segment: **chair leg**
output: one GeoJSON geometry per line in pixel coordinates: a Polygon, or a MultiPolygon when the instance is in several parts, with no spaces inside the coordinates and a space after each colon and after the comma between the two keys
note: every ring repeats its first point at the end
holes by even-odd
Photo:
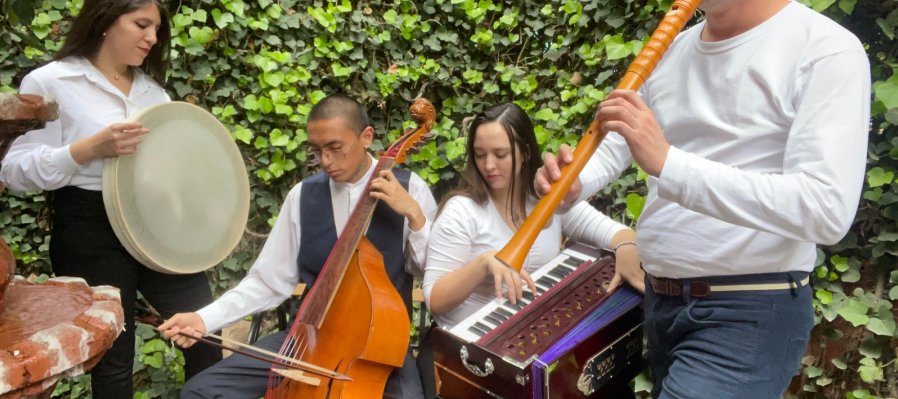
{"type": "Polygon", "coordinates": [[[253,344],[258,340],[262,322],[264,318],[262,314],[259,313],[252,316],[250,325],[247,337],[247,344],[253,344]]]}

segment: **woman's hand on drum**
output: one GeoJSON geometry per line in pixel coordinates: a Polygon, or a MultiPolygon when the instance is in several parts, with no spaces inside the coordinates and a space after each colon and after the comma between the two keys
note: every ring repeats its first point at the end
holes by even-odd
{"type": "Polygon", "coordinates": [[[73,158],[78,164],[84,165],[91,161],[96,159],[126,155],[134,153],[143,136],[150,131],[138,122],[124,122],[111,125],[91,136],[71,144],[70,151],[73,158]]]}
{"type": "Polygon", "coordinates": [[[393,210],[407,219],[411,230],[416,231],[420,230],[426,224],[426,218],[418,203],[402,186],[390,170],[382,170],[378,177],[371,181],[370,197],[383,201],[393,210]]]}
{"type": "Polygon", "coordinates": [[[195,312],[189,313],[180,313],[176,314],[157,327],[158,331],[162,332],[165,338],[169,339],[182,348],[188,348],[195,344],[197,341],[184,335],[188,335],[200,338],[206,329],[205,324],[201,317],[195,312]]]}
{"type": "Polygon", "coordinates": [[[513,304],[522,298],[524,284],[528,285],[532,293],[536,294],[537,290],[535,284],[527,271],[523,270],[517,272],[512,268],[507,266],[499,260],[495,258],[495,251],[491,251],[480,255],[480,259],[482,263],[487,269],[487,274],[492,275],[495,286],[495,293],[497,298],[505,297],[513,304]],[[504,296],[502,290],[503,284],[508,288],[504,296]]]}

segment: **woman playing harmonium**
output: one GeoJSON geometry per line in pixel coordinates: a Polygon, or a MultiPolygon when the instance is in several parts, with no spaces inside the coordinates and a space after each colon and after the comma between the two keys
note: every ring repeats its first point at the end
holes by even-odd
{"type": "Polygon", "coordinates": [[[616,256],[616,271],[610,286],[615,286],[625,280],[638,289],[643,290],[643,273],[640,269],[634,231],[602,214],[586,202],[575,203],[565,212],[554,215],[540,233],[528,254],[520,273],[495,259],[494,255],[514,234],[538,199],[532,185],[536,171],[542,163],[532,123],[523,110],[513,103],[505,103],[488,109],[477,115],[468,129],[466,163],[459,186],[448,194],[442,203],[429,240],[423,287],[427,304],[436,321],[443,327],[455,325],[494,299],[504,297],[513,302],[520,300],[526,287],[536,293],[536,287],[529,274],[550,261],[562,251],[563,236],[593,246],[612,249],[616,256]]]}

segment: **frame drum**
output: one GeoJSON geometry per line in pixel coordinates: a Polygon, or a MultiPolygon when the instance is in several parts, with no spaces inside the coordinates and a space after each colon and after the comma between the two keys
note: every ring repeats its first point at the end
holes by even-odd
{"type": "Polygon", "coordinates": [[[116,236],[132,256],[150,269],[169,274],[181,274],[201,272],[223,261],[239,243],[248,218],[249,202],[249,181],[243,158],[228,131],[214,116],[201,108],[185,102],[168,102],[145,109],[133,119],[149,129],[133,155],[105,158],[102,180],[102,190],[105,208],[116,236]]]}

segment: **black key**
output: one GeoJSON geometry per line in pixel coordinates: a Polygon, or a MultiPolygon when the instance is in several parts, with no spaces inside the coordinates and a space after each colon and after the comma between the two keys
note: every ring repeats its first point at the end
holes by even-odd
{"type": "Polygon", "coordinates": [[[554,281],[550,279],[544,277],[539,279],[535,282],[536,286],[544,291],[545,291],[554,286],[554,281]]]}
{"type": "Polygon", "coordinates": [[[576,269],[567,265],[561,264],[559,264],[555,269],[561,272],[565,275],[567,275],[573,273],[576,269]]]}
{"type": "Polygon", "coordinates": [[[492,328],[480,322],[475,322],[473,326],[471,327],[475,327],[484,332],[484,334],[485,334],[492,330],[492,328]]]}
{"type": "Polygon", "coordinates": [[[485,316],[485,320],[497,326],[501,325],[503,321],[499,319],[492,314],[489,314],[485,316]]]}
{"type": "Polygon", "coordinates": [[[499,314],[503,316],[506,320],[514,315],[513,314],[512,312],[502,307],[497,307],[494,312],[499,314]]]}
{"type": "Polygon", "coordinates": [[[478,336],[482,336],[486,334],[488,331],[480,328],[478,325],[480,323],[475,323],[475,324],[468,328],[473,333],[478,336]]]}
{"type": "Polygon", "coordinates": [[[557,278],[559,280],[563,279],[565,276],[566,275],[557,270],[553,270],[551,271],[547,274],[557,278]]]}
{"type": "Polygon", "coordinates": [[[501,308],[506,311],[512,314],[514,314],[519,310],[514,308],[507,303],[505,304],[503,304],[501,308]]]}
{"type": "Polygon", "coordinates": [[[578,259],[573,257],[569,257],[563,261],[563,264],[567,265],[571,267],[576,268],[581,264],[583,263],[583,260],[578,259]]]}

